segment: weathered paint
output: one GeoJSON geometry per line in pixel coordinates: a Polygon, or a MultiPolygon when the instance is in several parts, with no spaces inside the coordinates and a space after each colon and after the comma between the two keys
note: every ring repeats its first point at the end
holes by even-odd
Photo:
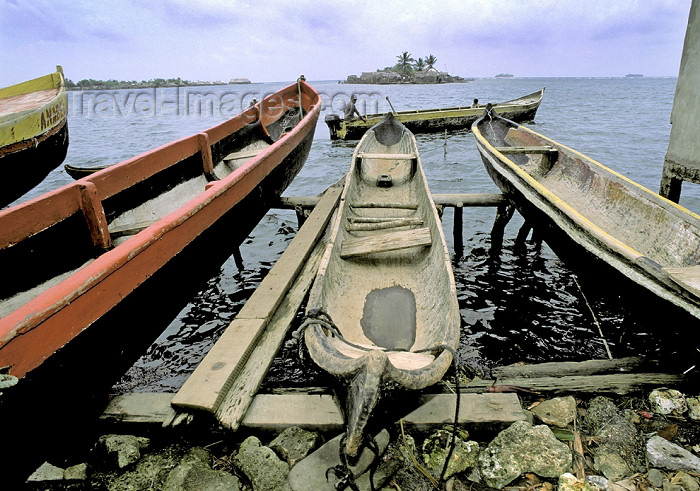
{"type": "MultiPolygon", "coordinates": [[[[306,153],[295,158],[305,158],[320,110],[320,97],[309,85],[302,83],[306,117],[281,139],[223,179],[214,182],[189,202],[114,248],[100,255],[96,259],[61,282],[28,302],[0,320],[0,366],[11,366],[10,373],[21,378],[119,303],[205,230],[245,198],[288,157],[302,147],[306,153]]],[[[201,136],[195,135],[162,146],[0,213],[0,248],[15,244],[79,210],[85,210],[87,191],[93,211],[89,212],[88,220],[96,230],[93,236],[98,243],[108,240],[100,233],[102,216],[95,200],[97,196],[102,200],[200,151],[201,136]]],[[[273,106],[279,108],[281,103],[298,100],[297,83],[262,101],[259,107],[245,112],[211,130],[213,137],[206,130],[210,142],[223,138],[222,128],[235,129],[244,127],[248,118],[261,112],[268,122],[274,121],[273,106]]]]}

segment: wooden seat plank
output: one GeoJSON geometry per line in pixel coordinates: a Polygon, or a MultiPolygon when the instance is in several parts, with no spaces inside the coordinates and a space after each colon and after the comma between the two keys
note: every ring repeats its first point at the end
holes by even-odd
{"type": "Polygon", "coordinates": [[[417,158],[415,154],[395,154],[389,153],[385,154],[379,153],[360,153],[358,156],[363,159],[369,159],[392,160],[408,160],[417,158]]]}
{"type": "Polygon", "coordinates": [[[693,294],[700,297],[700,265],[676,268],[663,268],[662,270],[675,282],[693,294]]]}
{"type": "Polygon", "coordinates": [[[506,154],[546,154],[550,153],[557,152],[557,150],[550,146],[508,146],[504,147],[495,147],[495,149],[501,153],[506,154]]]}
{"type": "Polygon", "coordinates": [[[420,246],[428,246],[432,244],[432,239],[429,227],[385,233],[364,237],[347,239],[342,243],[340,256],[342,259],[381,252],[385,252],[420,246]]]}

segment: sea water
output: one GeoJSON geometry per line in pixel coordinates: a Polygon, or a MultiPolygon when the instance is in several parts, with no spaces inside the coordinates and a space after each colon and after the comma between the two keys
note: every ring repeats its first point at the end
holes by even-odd
{"type": "MultiPolygon", "coordinates": [[[[520,362],[571,361],[621,356],[680,357],[693,352],[692,343],[662,337],[659,327],[629,315],[616,296],[598,294],[597,289],[581,285],[574,273],[545,245],[529,244],[523,253],[512,246],[523,219],[516,214],[506,228],[502,249],[496,258],[490,252],[490,235],[496,208],[465,208],[463,226],[464,250],[453,250],[453,209],[446,208],[442,221],[452,258],[462,321],[459,357],[463,366],[479,375],[494,366],[520,362]]],[[[316,195],[346,174],[356,142],[331,141],[323,118],[330,112],[341,113],[344,103],[355,93],[362,113],[469,105],[475,97],[482,103],[510,100],[546,87],[545,95],[534,121],[527,126],[596,160],[652,190],[658,191],[671,128],[670,117],[677,78],[539,78],[477,79],[468,83],[436,85],[346,85],[334,81],[310,82],[324,99],[308,161],[284,195],[316,195]]],[[[235,115],[254,98],[258,100],[289,83],[260,84],[108,91],[75,91],[69,93],[70,148],[65,162],[75,165],[113,164],[165,143],[201,131],[235,115]]],[[[176,392],[219,337],[295,235],[298,220],[292,210],[271,210],[240,248],[245,267],[239,271],[232,257],[203,286],[146,352],[112,390],[117,393],[137,391],[176,392]]],[[[417,136],[418,147],[432,193],[499,193],[483,166],[470,130],[417,136]]],[[[295,341],[289,338],[268,374],[266,385],[313,385],[317,374],[299,361],[295,341]]],[[[61,165],[18,203],[72,181],[61,165]]],[[[680,204],[700,212],[700,186],[685,184],[680,204]]]]}

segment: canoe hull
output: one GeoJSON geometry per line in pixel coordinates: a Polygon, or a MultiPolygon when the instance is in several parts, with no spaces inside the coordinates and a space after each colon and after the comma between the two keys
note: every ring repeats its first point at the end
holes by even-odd
{"type": "Polygon", "coordinates": [[[4,207],[16,200],[40,183],[50,172],[61,164],[66,157],[69,141],[67,118],[67,98],[62,71],[60,69],[56,73],[0,90],[0,175],[0,208],[4,207]]]}
{"type": "Polygon", "coordinates": [[[337,213],[333,222],[329,240],[309,297],[304,340],[311,358],[320,368],[344,382],[348,386],[345,453],[350,457],[356,456],[363,442],[364,430],[383,389],[389,387],[418,390],[438,382],[449,368],[459,341],[460,316],[450,258],[439,218],[426,183],[414,136],[389,113],[383,122],[365,134],[355,150],[337,213]]]}
{"type": "Polygon", "coordinates": [[[583,155],[517,124],[498,119],[486,124],[486,119],[478,120],[473,127],[477,146],[487,171],[494,182],[557,254],[589,281],[600,281],[601,276],[607,279],[598,288],[607,288],[619,294],[620,286],[635,288],[627,292],[636,309],[643,307],[648,311],[664,306],[661,317],[700,318],[700,298],[683,288],[666,273],[666,268],[690,266],[697,260],[693,255],[700,241],[700,217],[627,179],[583,155]],[[510,155],[498,150],[514,144],[547,146],[556,150],[558,155],[550,169],[543,172],[534,158],[510,155]],[[641,306],[637,295],[641,292],[651,302],[641,306]],[[488,134],[495,126],[497,132],[499,136],[488,134]]]}
{"type": "MultiPolygon", "coordinates": [[[[468,129],[483,114],[483,108],[457,107],[441,109],[429,110],[403,111],[395,113],[396,118],[408,129],[415,134],[468,129]]],[[[526,122],[534,119],[544,94],[544,88],[539,91],[508,102],[494,104],[507,119],[520,122],[526,122]]],[[[330,131],[331,140],[359,140],[369,128],[381,121],[383,114],[370,114],[365,116],[367,121],[357,120],[348,123],[336,118],[326,118],[326,123],[330,131]]]]}
{"type": "MultiPolygon", "coordinates": [[[[11,277],[17,278],[13,288],[30,288],[27,264],[32,266],[34,275],[52,276],[60,273],[58,267],[77,268],[73,273],[0,318],[0,364],[11,366],[11,374],[22,377],[37,367],[95,322],[127,299],[141,292],[141,286],[159,274],[172,261],[185,254],[195,265],[207,259],[183,253],[211,230],[225,231],[212,241],[230,254],[249,234],[302,167],[309,153],[319,109],[318,96],[311,88],[305,87],[305,117],[298,125],[228,176],[209,183],[203,191],[165,216],[126,237],[123,242],[114,241],[105,251],[99,252],[101,241],[111,241],[115,233],[99,234],[106,220],[112,224],[133,205],[137,197],[148,198],[148,192],[158,194],[172,173],[180,173],[190,160],[198,161],[201,174],[203,155],[210,153],[216,158],[230,150],[224,126],[212,128],[207,133],[218,140],[214,144],[196,147],[198,139],[183,139],[111,167],[1,214],[0,223],[8,223],[8,236],[3,238],[6,245],[16,241],[12,234],[25,237],[26,247],[6,247],[0,250],[0,257],[7,266],[11,277]],[[47,208],[67,216],[63,221],[51,223],[54,217],[41,215],[47,208]],[[22,229],[28,217],[34,217],[37,233],[22,229]],[[98,250],[96,258],[81,267],[81,260],[98,250]],[[72,244],[56,239],[66,236],[74,237],[72,244]],[[192,151],[193,155],[173,164],[168,163],[188,155],[192,151]],[[77,211],[72,212],[70,206],[77,201],[77,211]],[[50,227],[39,225],[44,219],[50,227]],[[124,183],[129,180],[134,183],[130,187],[124,183]]],[[[296,93],[293,86],[287,89],[287,93],[296,93]]],[[[14,291],[3,291],[5,298],[14,291]]]]}

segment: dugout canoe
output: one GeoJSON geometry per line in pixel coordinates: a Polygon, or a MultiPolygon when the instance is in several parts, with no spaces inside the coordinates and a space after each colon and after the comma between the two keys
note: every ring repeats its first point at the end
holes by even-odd
{"type": "MultiPolygon", "coordinates": [[[[606,283],[615,278],[641,287],[640,292],[648,291],[650,299],[662,299],[668,313],[677,307],[698,319],[700,312],[700,216],[646,188],[584,155],[528,128],[503,118],[494,111],[487,112],[473,124],[472,129],[480,155],[490,176],[506,197],[511,199],[522,216],[541,231],[541,235],[558,255],[572,265],[583,264],[588,271],[605,272],[596,277],[606,283]],[[611,277],[610,272],[620,273],[611,277]]],[[[636,306],[646,304],[637,297],[636,306]]]]}
{"type": "Polygon", "coordinates": [[[363,431],[384,387],[393,386],[409,389],[420,389],[439,382],[453,361],[452,351],[458,347],[460,318],[452,267],[441,224],[429,190],[418,152],[414,135],[389,112],[382,122],[366,133],[355,149],[336,216],[333,221],[329,240],[310,294],[303,326],[305,343],[311,358],[319,367],[347,383],[345,454],[353,458],[363,445],[363,431]]]}
{"type": "MultiPolygon", "coordinates": [[[[473,122],[480,117],[486,105],[482,104],[477,107],[453,107],[438,109],[412,110],[394,112],[395,117],[414,134],[465,129],[469,129],[473,122]]],[[[368,129],[382,120],[385,114],[371,114],[365,115],[366,122],[360,119],[347,122],[342,120],[339,115],[332,113],[325,116],[325,122],[329,128],[331,140],[359,140],[368,129]]],[[[546,88],[507,102],[493,103],[492,106],[497,107],[501,115],[514,121],[525,122],[533,120],[542,100],[546,88]]]]}
{"type": "Polygon", "coordinates": [[[69,142],[67,119],[68,110],[65,83],[62,68],[58,65],[54,73],[0,89],[0,176],[0,208],[4,207],[16,200],[40,183],[52,170],[62,163],[65,158],[69,142]]]}
{"type": "MultiPolygon", "coordinates": [[[[302,167],[308,155],[320,109],[320,96],[311,86],[299,81],[273,94],[229,120],[200,133],[174,141],[90,175],[29,201],[0,212],[0,266],[5,280],[0,283],[0,367],[9,366],[11,375],[22,378],[125,300],[139,294],[139,288],[186,251],[203,235],[222,223],[227,224],[215,239],[230,250],[244,240],[302,167]]],[[[167,296],[152,298],[152,306],[169,302],[167,296]]],[[[127,333],[130,322],[123,326],[127,333]]]]}
{"type": "Polygon", "coordinates": [[[76,180],[90,175],[95,173],[108,167],[108,165],[98,166],[78,166],[67,163],[64,165],[64,169],[69,176],[76,180]]]}

